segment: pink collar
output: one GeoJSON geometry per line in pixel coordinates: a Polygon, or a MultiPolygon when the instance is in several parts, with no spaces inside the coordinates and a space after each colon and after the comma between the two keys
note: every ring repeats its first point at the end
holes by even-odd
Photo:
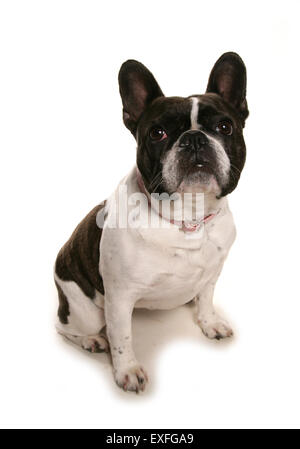
{"type": "MultiPolygon", "coordinates": [[[[206,223],[212,219],[218,214],[216,213],[213,213],[209,214],[199,221],[195,222],[187,223],[184,221],[173,220],[173,219],[169,220],[171,223],[177,225],[180,229],[181,230],[185,232],[192,232],[196,231],[200,229],[201,225],[206,223]]],[[[137,183],[140,189],[140,191],[146,195],[148,200],[149,205],[151,206],[151,196],[147,190],[145,186],[143,181],[142,176],[138,168],[136,166],[137,182],[137,183]]],[[[159,212],[160,217],[164,219],[166,219],[167,218],[163,217],[159,212]]]]}

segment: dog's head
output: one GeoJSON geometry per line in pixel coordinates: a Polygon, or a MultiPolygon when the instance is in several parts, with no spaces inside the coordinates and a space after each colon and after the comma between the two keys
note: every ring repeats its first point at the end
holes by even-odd
{"type": "Polygon", "coordinates": [[[150,71],[142,64],[134,60],[128,60],[121,67],[119,74],[119,84],[123,107],[123,119],[126,126],[137,139],[137,165],[142,175],[145,186],[150,193],[198,192],[212,192],[218,197],[224,196],[233,191],[237,185],[245,160],[246,150],[242,132],[248,113],[246,98],[246,68],[241,58],[235,53],[230,52],[222,55],[213,67],[209,79],[205,95],[194,95],[186,98],[178,97],[165,97],[150,71]]]}

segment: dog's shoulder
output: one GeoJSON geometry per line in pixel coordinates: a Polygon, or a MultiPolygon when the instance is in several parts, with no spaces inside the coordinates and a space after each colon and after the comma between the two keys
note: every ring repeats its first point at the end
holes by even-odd
{"type": "Polygon", "coordinates": [[[59,252],[55,264],[55,271],[57,276],[64,281],[75,281],[86,295],[91,298],[95,298],[95,290],[97,290],[102,294],[104,294],[103,282],[99,272],[100,244],[102,233],[102,228],[97,225],[97,216],[105,206],[105,201],[91,210],[75,229],[71,236],[59,252]]]}

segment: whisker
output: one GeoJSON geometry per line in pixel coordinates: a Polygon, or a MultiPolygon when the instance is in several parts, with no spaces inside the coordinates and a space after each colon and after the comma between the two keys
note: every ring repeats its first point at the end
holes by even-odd
{"type": "Polygon", "coordinates": [[[162,177],[162,175],[161,171],[159,171],[152,180],[150,184],[149,183],[149,188],[151,188],[156,182],[161,175],[162,177]]]}
{"type": "Polygon", "coordinates": [[[161,176],[161,178],[153,190],[152,193],[156,193],[155,192],[158,188],[163,182],[163,178],[161,176]]]}

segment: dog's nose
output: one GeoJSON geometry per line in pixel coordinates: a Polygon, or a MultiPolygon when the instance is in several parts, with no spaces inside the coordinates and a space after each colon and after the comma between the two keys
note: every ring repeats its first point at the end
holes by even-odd
{"type": "Polygon", "coordinates": [[[202,147],[208,143],[208,140],[205,134],[200,131],[196,130],[191,130],[186,132],[185,132],[180,139],[179,144],[179,148],[195,151],[199,151],[202,147]]]}

